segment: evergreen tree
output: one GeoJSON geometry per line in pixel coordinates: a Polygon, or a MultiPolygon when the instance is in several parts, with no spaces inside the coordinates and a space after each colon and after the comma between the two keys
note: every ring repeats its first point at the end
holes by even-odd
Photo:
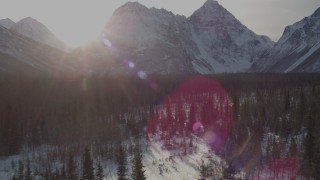
{"type": "Polygon", "coordinates": [[[15,176],[17,175],[13,175],[11,179],[12,180],[17,180],[19,179],[15,176]]]}
{"type": "Polygon", "coordinates": [[[25,180],[32,180],[32,178],[30,166],[30,161],[28,158],[27,163],[25,175],[25,180]]]}
{"type": "Polygon", "coordinates": [[[298,149],[296,141],[292,138],[291,139],[290,148],[289,152],[290,150],[290,155],[293,156],[295,156],[296,158],[298,150],[298,149]]]}
{"type": "Polygon", "coordinates": [[[289,91],[286,91],[284,103],[284,111],[287,113],[290,109],[290,96],[289,91]]]}
{"type": "Polygon", "coordinates": [[[299,116],[300,121],[302,121],[304,117],[306,109],[306,105],[305,98],[302,88],[300,91],[300,97],[299,116]]]}
{"type": "Polygon", "coordinates": [[[18,179],[23,180],[24,178],[24,166],[21,160],[19,160],[18,165],[18,179]]]}
{"type": "Polygon", "coordinates": [[[145,172],[142,160],[142,154],[140,148],[137,146],[135,149],[134,155],[133,164],[132,176],[133,180],[146,180],[145,174],[144,174],[145,172]]]}
{"type": "Polygon", "coordinates": [[[50,173],[51,173],[49,169],[47,168],[46,168],[44,176],[44,180],[49,180],[50,173]]]}
{"type": "Polygon", "coordinates": [[[235,168],[231,165],[229,165],[228,168],[225,168],[223,174],[224,179],[234,179],[233,175],[235,174],[235,168]]]}
{"type": "Polygon", "coordinates": [[[119,147],[117,158],[118,167],[117,170],[118,180],[126,180],[127,174],[127,170],[126,166],[127,164],[126,160],[126,156],[124,148],[123,148],[121,144],[119,147]]]}
{"type": "Polygon", "coordinates": [[[54,179],[61,179],[61,177],[60,172],[58,168],[57,167],[53,175],[54,179]]]}
{"type": "Polygon", "coordinates": [[[65,171],[65,166],[64,163],[61,169],[61,177],[62,179],[66,179],[67,178],[66,169],[65,171]]]}
{"type": "Polygon", "coordinates": [[[102,166],[100,162],[99,161],[97,165],[97,169],[96,176],[97,180],[103,180],[104,175],[102,166]]]}
{"type": "Polygon", "coordinates": [[[74,160],[74,156],[72,152],[70,151],[68,154],[67,170],[67,179],[70,180],[77,180],[76,170],[76,166],[74,160]]]}
{"type": "Polygon", "coordinates": [[[314,166],[313,169],[313,177],[315,178],[319,178],[320,176],[320,145],[318,144],[316,144],[314,152],[313,165],[314,166]]]}
{"type": "Polygon", "coordinates": [[[200,176],[199,180],[206,180],[208,177],[208,167],[205,165],[203,159],[202,162],[200,166],[200,176]]]}
{"type": "Polygon", "coordinates": [[[304,143],[305,147],[305,158],[307,162],[308,165],[311,165],[312,163],[313,156],[314,140],[314,134],[313,136],[314,130],[314,122],[312,117],[309,117],[312,119],[309,119],[307,130],[307,135],[306,135],[304,143]]]}
{"type": "Polygon", "coordinates": [[[313,117],[310,115],[308,115],[307,136],[304,138],[304,159],[302,169],[304,173],[307,177],[310,177],[312,174],[313,165],[314,151],[315,144],[314,129],[314,125],[315,125],[314,121],[314,117],[313,117]]]}
{"type": "Polygon", "coordinates": [[[93,161],[90,154],[90,150],[87,148],[85,148],[82,159],[83,163],[82,168],[82,178],[80,179],[85,180],[93,180],[94,178],[94,172],[93,161]]]}

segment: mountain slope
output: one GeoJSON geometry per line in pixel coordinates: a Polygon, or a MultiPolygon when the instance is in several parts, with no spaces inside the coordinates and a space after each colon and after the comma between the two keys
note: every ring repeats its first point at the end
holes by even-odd
{"type": "Polygon", "coordinates": [[[273,42],[265,37],[256,35],[242,24],[226,10],[215,1],[209,0],[189,18],[177,15],[163,9],[148,8],[136,2],[129,2],[117,9],[106,26],[103,32],[114,49],[126,55],[136,63],[137,67],[142,69],[149,73],[159,73],[163,74],[178,73],[196,73],[239,72],[247,70],[256,59],[259,54],[272,46],[273,42]]]}
{"type": "Polygon", "coordinates": [[[34,19],[30,17],[28,17],[19,21],[13,25],[10,29],[18,33],[34,40],[48,45],[62,50],[66,50],[66,45],[60,40],[45,26],[41,23],[34,19]]]}
{"type": "Polygon", "coordinates": [[[11,20],[12,19],[7,18],[5,19],[1,19],[0,22],[0,26],[2,26],[8,29],[9,29],[16,23],[11,20]]]}
{"type": "Polygon", "coordinates": [[[148,73],[161,73],[165,74],[170,73],[194,73],[192,66],[193,53],[197,50],[196,44],[193,41],[190,26],[192,26],[184,16],[177,16],[170,12],[163,9],[157,9],[153,8],[149,9],[142,5],[136,2],[129,2],[124,5],[115,11],[112,17],[108,23],[104,31],[106,35],[112,43],[122,51],[129,55],[135,62],[139,68],[145,69],[148,73]]]}
{"type": "Polygon", "coordinates": [[[58,74],[62,72],[67,72],[70,70],[71,66],[69,62],[65,61],[64,57],[66,56],[65,52],[37,42],[5,28],[0,25],[0,55],[1,57],[0,62],[1,66],[0,71],[3,72],[10,72],[14,73],[23,72],[46,72],[58,74]]]}
{"type": "Polygon", "coordinates": [[[257,72],[261,71],[278,72],[282,72],[286,73],[293,72],[320,72],[320,7],[310,16],[302,19],[301,21],[297,22],[290,26],[287,26],[282,36],[271,51],[267,51],[262,55],[262,60],[258,62],[253,65],[252,70],[257,72]]]}

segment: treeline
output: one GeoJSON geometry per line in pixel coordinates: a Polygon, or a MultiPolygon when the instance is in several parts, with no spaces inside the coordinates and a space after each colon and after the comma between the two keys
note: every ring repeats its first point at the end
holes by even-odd
{"type": "Polygon", "coordinates": [[[120,142],[131,137],[138,137],[143,134],[143,128],[147,120],[149,112],[142,108],[150,104],[153,95],[142,82],[134,78],[103,78],[89,77],[57,78],[49,76],[32,77],[18,76],[2,77],[0,79],[0,155],[10,155],[18,153],[22,147],[29,148],[34,148],[42,144],[60,145],[81,144],[84,146],[88,143],[93,144],[99,144],[120,142]]]}

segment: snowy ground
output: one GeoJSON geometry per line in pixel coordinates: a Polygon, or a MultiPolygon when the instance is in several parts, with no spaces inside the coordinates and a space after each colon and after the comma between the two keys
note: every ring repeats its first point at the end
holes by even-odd
{"type": "MultiPolygon", "coordinates": [[[[201,139],[197,139],[196,142],[197,150],[195,153],[189,154],[185,156],[175,154],[171,151],[164,149],[161,142],[149,142],[147,150],[145,148],[143,163],[144,163],[146,176],[148,180],[170,179],[181,180],[194,180],[200,177],[199,171],[199,167],[203,161],[206,164],[210,163],[214,165],[214,173],[217,178],[222,176],[223,168],[227,166],[225,161],[216,155],[210,149],[201,139]]],[[[32,154],[23,153],[20,155],[12,156],[0,159],[0,179],[3,180],[10,179],[15,171],[14,172],[12,162],[16,162],[14,166],[18,166],[17,165],[18,160],[25,160],[28,156],[32,156],[32,154]]],[[[107,162],[103,162],[104,168],[105,179],[117,179],[116,174],[117,165],[113,163],[107,162]]],[[[129,175],[131,170],[128,165],[129,175]]],[[[132,163],[128,162],[129,166],[132,163]]]]}

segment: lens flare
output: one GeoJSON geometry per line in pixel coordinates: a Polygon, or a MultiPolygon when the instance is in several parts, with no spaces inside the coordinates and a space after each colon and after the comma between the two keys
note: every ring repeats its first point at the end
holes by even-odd
{"type": "Polygon", "coordinates": [[[110,48],[112,47],[112,43],[107,39],[103,39],[103,43],[110,48]]]}
{"type": "Polygon", "coordinates": [[[112,48],[112,44],[111,41],[108,40],[105,34],[102,34],[102,40],[103,44],[107,46],[108,48],[112,48]]]}
{"type": "Polygon", "coordinates": [[[203,131],[203,126],[201,122],[195,122],[192,127],[193,132],[196,133],[203,131]]]}
{"type": "Polygon", "coordinates": [[[199,76],[197,76],[189,79],[177,88],[156,108],[152,117],[148,123],[146,135],[147,140],[153,142],[158,142],[162,143],[164,148],[169,147],[171,151],[174,148],[179,151],[179,149],[185,152],[188,145],[178,145],[182,138],[186,142],[192,141],[192,139],[196,136],[203,139],[212,150],[219,151],[223,146],[229,134],[232,122],[232,102],[228,95],[222,86],[216,81],[199,76]]]}
{"type": "Polygon", "coordinates": [[[159,89],[159,87],[157,83],[153,81],[149,82],[149,85],[151,89],[155,90],[155,91],[159,89]]]}
{"type": "Polygon", "coordinates": [[[137,74],[139,78],[144,80],[147,79],[147,75],[144,71],[140,70],[137,72],[137,74]]]}
{"type": "Polygon", "coordinates": [[[136,66],[135,62],[123,54],[122,55],[121,51],[114,47],[114,46],[111,41],[107,38],[107,35],[103,33],[101,36],[102,40],[102,42],[110,51],[115,56],[118,61],[125,65],[135,73],[140,79],[145,81],[148,87],[155,91],[159,90],[157,89],[159,88],[157,83],[148,78],[148,77],[147,73],[143,70],[139,70],[137,71],[135,70],[136,66]]]}
{"type": "Polygon", "coordinates": [[[129,62],[128,65],[131,69],[135,68],[135,64],[133,62],[129,62]]]}

